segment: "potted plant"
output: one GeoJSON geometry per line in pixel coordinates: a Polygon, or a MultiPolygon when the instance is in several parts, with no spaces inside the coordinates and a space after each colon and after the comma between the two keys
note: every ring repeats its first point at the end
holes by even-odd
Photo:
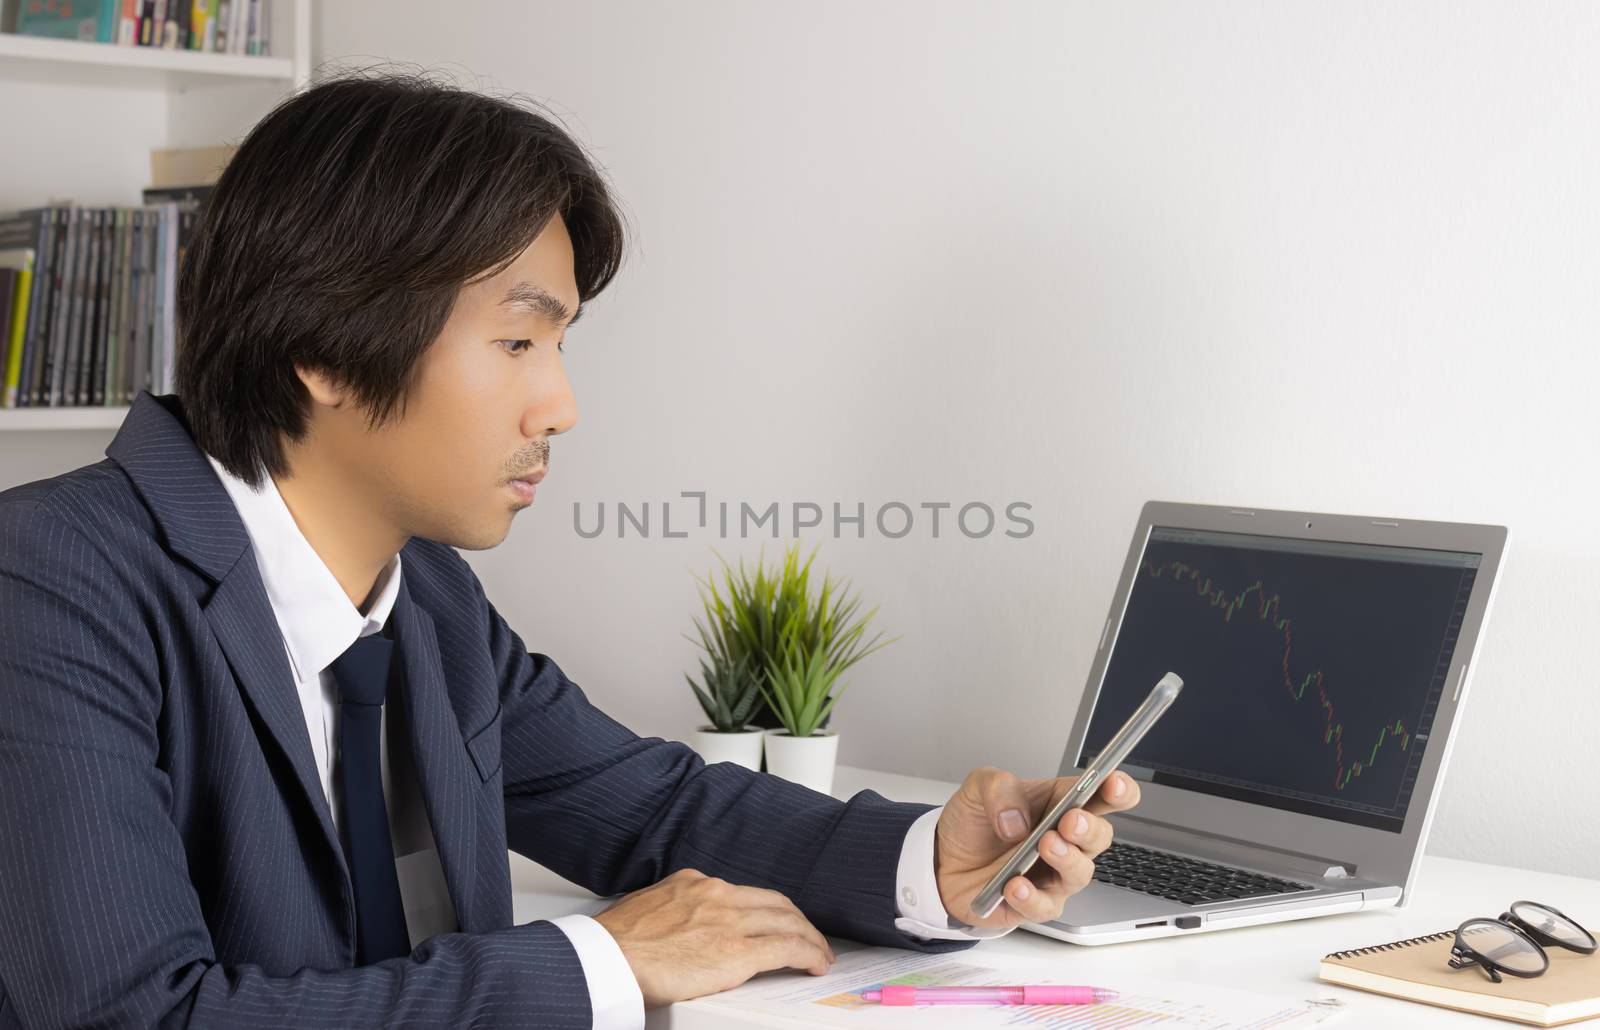
{"type": "MultiPolygon", "coordinates": [[[[711,724],[695,729],[692,745],[707,763],[729,761],[757,771],[761,767],[764,730],[747,724],[760,701],[759,678],[751,671],[749,659],[742,655],[733,660],[705,644],[712,661],[700,660],[700,681],[684,675],[711,724]]],[[[708,630],[696,619],[703,641],[718,630],[708,630]]]]}
{"type": "Polygon", "coordinates": [[[723,582],[701,581],[707,624],[697,622],[701,644],[712,663],[702,666],[702,681],[716,668],[735,668],[743,661],[765,705],[754,714],[757,723],[769,727],[765,743],[767,771],[828,793],[837,757],[838,734],[826,725],[843,688],[840,676],[863,657],[892,641],[866,637],[867,626],[877,610],[861,613],[859,598],[850,596],[848,584],[827,575],[818,590],[809,576],[816,550],[802,562],[798,543],[787,550],[780,567],[770,572],[761,559],[751,573],[741,560],[736,568],[722,558],[723,582]]]}

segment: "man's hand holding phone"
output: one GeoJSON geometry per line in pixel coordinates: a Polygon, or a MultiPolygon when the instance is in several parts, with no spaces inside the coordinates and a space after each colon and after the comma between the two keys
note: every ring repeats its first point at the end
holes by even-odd
{"type": "Polygon", "coordinates": [[[1095,859],[1112,842],[1112,827],[1103,815],[1134,807],[1140,798],[1138,783],[1121,771],[1109,776],[1086,807],[1070,810],[1039,839],[1040,860],[1024,875],[1012,877],[1005,886],[1002,904],[985,917],[972,908],[976,895],[1004,865],[1016,847],[1076,782],[1077,776],[1024,780],[998,768],[981,768],[970,773],[943,809],[938,822],[935,849],[935,870],[943,905],[954,918],[975,927],[1009,928],[1025,922],[1046,922],[1060,915],[1066,899],[1091,881],[1095,859]]]}
{"type": "Polygon", "coordinates": [[[1068,897],[1091,882],[1094,859],[1111,844],[1112,828],[1102,815],[1132,807],[1140,798],[1137,783],[1116,769],[1178,698],[1184,681],[1169,671],[1088,764],[1081,776],[1022,781],[1001,770],[986,768],[971,773],[940,815],[935,850],[935,869],[945,909],[955,918],[975,927],[1011,927],[1023,922],[1047,922],[1059,916],[1068,897]]]}

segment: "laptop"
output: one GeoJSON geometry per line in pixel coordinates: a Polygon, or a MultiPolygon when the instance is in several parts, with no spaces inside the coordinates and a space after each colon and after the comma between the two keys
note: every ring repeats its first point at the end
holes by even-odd
{"type": "Polygon", "coordinates": [[[1140,782],[1142,798],[1136,809],[1112,817],[1115,841],[1097,860],[1093,882],[1069,898],[1058,920],[1024,927],[1047,936],[1090,946],[1408,904],[1506,546],[1506,527],[1151,502],[1142,511],[1110,608],[1061,766],[1062,776],[1081,771],[1168,670],[1185,682],[1181,696],[1120,767],[1140,782]]]}

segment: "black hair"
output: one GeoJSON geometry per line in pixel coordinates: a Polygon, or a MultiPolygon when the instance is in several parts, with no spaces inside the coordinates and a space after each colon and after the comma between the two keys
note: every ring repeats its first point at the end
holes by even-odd
{"type": "Polygon", "coordinates": [[[374,427],[402,415],[423,354],[442,330],[462,286],[500,273],[558,213],[571,237],[580,303],[600,293],[617,274],[625,250],[623,220],[597,167],[564,128],[520,102],[440,84],[418,73],[345,74],[290,96],[276,106],[241,142],[206,199],[184,256],[176,290],[177,345],[175,386],[197,444],[231,473],[259,488],[262,470],[282,476],[289,470],[280,434],[295,442],[305,434],[311,400],[294,366],[322,372],[351,393],[374,427]]]}

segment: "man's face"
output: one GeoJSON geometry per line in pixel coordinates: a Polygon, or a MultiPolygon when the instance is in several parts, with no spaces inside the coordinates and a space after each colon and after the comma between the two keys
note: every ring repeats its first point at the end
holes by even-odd
{"type": "Polygon", "coordinates": [[[332,446],[343,469],[358,480],[361,490],[405,536],[419,536],[469,550],[490,549],[504,540],[515,512],[532,503],[528,493],[510,484],[513,478],[542,471],[549,461],[549,438],[572,428],[578,413],[558,348],[567,327],[540,306],[540,290],[572,312],[579,310],[572,244],[562,219],[557,214],[520,256],[499,275],[463,288],[441,333],[424,355],[416,386],[405,402],[404,416],[372,432],[349,404],[324,411],[317,447],[332,446]]]}

